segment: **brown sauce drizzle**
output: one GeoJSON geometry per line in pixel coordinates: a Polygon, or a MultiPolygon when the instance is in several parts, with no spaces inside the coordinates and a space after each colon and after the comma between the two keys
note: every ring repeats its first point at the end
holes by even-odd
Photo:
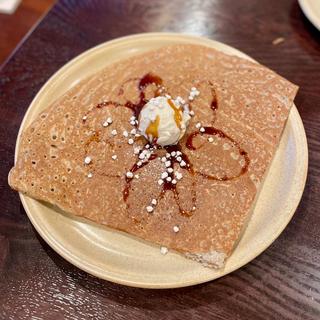
{"type": "Polygon", "coordinates": [[[213,111],[216,111],[218,108],[218,101],[215,89],[214,88],[213,84],[210,81],[208,82],[211,88],[212,100],[210,106],[213,111]]]}
{"type": "MultiPolygon", "coordinates": [[[[157,158],[157,155],[155,154],[151,154],[150,158],[147,161],[143,162],[142,163],[139,167],[138,162],[135,163],[130,170],[130,172],[134,173],[148,164],[149,164],[149,162],[157,158]]],[[[129,194],[129,192],[131,184],[132,179],[127,177],[126,178],[126,185],[124,190],[123,191],[123,198],[125,202],[127,201],[129,194]]],[[[139,154],[143,151],[141,150],[139,154]]]]}
{"type": "Polygon", "coordinates": [[[96,142],[99,143],[101,141],[100,136],[100,132],[97,132],[97,131],[93,133],[88,139],[85,143],[85,150],[86,154],[88,152],[88,148],[89,146],[92,142],[96,142]]]}
{"type": "MultiPolygon", "coordinates": [[[[222,131],[213,127],[204,127],[205,131],[202,133],[198,131],[193,132],[187,137],[186,146],[189,150],[198,150],[193,144],[193,140],[196,136],[205,134],[212,135],[227,139],[237,148],[239,153],[245,159],[245,164],[237,175],[230,177],[225,176],[221,178],[195,171],[186,154],[182,150],[180,144],[163,147],[170,155],[173,151],[177,152],[179,151],[182,153],[181,158],[186,164],[186,166],[180,168],[188,171],[193,176],[197,174],[202,176],[210,180],[226,181],[236,179],[247,172],[250,162],[247,152],[243,150],[237,142],[222,131]]],[[[99,108],[111,106],[120,107],[125,107],[130,109],[135,117],[138,119],[142,108],[148,101],[146,98],[144,90],[150,85],[155,85],[154,98],[160,95],[163,82],[161,78],[153,74],[149,73],[141,78],[135,78],[129,79],[123,83],[119,90],[118,95],[122,95],[124,92],[123,86],[130,81],[139,81],[137,86],[139,91],[139,100],[136,104],[128,100],[124,105],[114,101],[107,101],[99,103],[96,107],[99,108]]],[[[180,215],[187,217],[192,216],[192,211],[183,210],[179,198],[179,194],[176,185],[164,180],[161,192],[158,200],[162,198],[166,191],[172,191],[176,202],[179,208],[180,215]]],[[[161,147],[155,144],[156,151],[154,150],[149,159],[138,166],[139,158],[129,171],[135,173],[158,157],[157,152],[161,147]]],[[[208,81],[207,84],[210,85],[212,94],[212,100],[210,104],[210,107],[215,114],[218,108],[218,101],[215,89],[212,83],[208,81]]],[[[123,198],[126,203],[129,196],[132,178],[126,178],[126,184],[123,193],[123,198]]],[[[195,179],[193,179],[191,191],[191,197],[194,207],[196,202],[195,179]]],[[[98,141],[99,135],[94,134],[86,144],[86,146],[93,141],[98,141]]],[[[176,158],[171,156],[167,159],[171,161],[172,167],[174,163],[179,163],[176,158]]],[[[174,171],[170,174],[168,171],[168,175],[173,181],[174,177],[174,171]]],[[[144,148],[139,152],[141,153],[144,148]]]]}
{"type": "Polygon", "coordinates": [[[157,76],[150,73],[148,73],[140,79],[139,78],[135,78],[129,79],[123,84],[119,90],[118,95],[124,94],[123,93],[123,85],[129,82],[139,80],[138,86],[139,94],[139,101],[136,103],[130,102],[132,101],[128,101],[124,104],[121,104],[117,102],[111,101],[107,101],[99,103],[96,107],[99,108],[105,107],[113,105],[113,106],[118,107],[122,106],[128,108],[132,111],[134,116],[138,119],[139,116],[142,108],[148,101],[145,96],[144,88],[145,90],[148,86],[153,84],[157,86],[157,88],[156,93],[159,94],[158,90],[160,86],[161,86],[163,82],[161,78],[157,76]]]}
{"type": "Polygon", "coordinates": [[[96,105],[96,108],[100,109],[101,108],[113,105],[114,106],[116,107],[123,106],[117,102],[111,101],[105,101],[107,102],[102,102],[96,105]]]}
{"type": "MultiPolygon", "coordinates": [[[[178,206],[180,215],[187,217],[192,216],[192,212],[183,209],[179,200],[179,194],[176,185],[164,180],[158,201],[162,198],[167,191],[172,191],[177,205],[178,206]]],[[[179,151],[183,154],[181,156],[182,160],[186,162],[186,166],[184,169],[191,173],[193,175],[194,173],[192,165],[188,158],[186,154],[181,151],[181,147],[178,143],[177,145],[173,145],[164,147],[164,148],[170,155],[174,150],[175,152],[179,151]]],[[[149,159],[145,162],[138,166],[137,161],[130,170],[130,172],[134,173],[145,166],[151,161],[159,157],[158,153],[152,153],[149,159]]],[[[130,192],[131,181],[134,179],[126,177],[126,185],[123,191],[123,198],[126,203],[130,192]]],[[[196,200],[195,186],[195,182],[193,179],[192,184],[192,191],[191,189],[192,196],[192,200],[193,206],[195,206],[196,200]]],[[[180,164],[179,163],[176,158],[171,156],[167,158],[170,162],[171,160],[172,168],[174,163],[180,164]]],[[[172,180],[175,179],[174,172],[170,173],[168,171],[168,177],[171,177],[172,180]]],[[[141,149],[140,153],[143,151],[141,149]]]]}
{"type": "Polygon", "coordinates": [[[191,150],[197,150],[197,149],[193,144],[193,140],[196,136],[205,134],[209,135],[213,135],[217,136],[221,138],[228,139],[238,150],[239,154],[243,157],[245,161],[245,165],[241,168],[241,170],[237,175],[229,177],[228,176],[218,177],[210,175],[205,174],[200,172],[195,172],[198,174],[210,180],[228,181],[231,180],[235,179],[241,176],[247,172],[250,162],[247,152],[243,150],[240,146],[238,142],[237,142],[232,138],[226,134],[221,130],[217,129],[213,127],[204,127],[205,131],[203,133],[199,131],[194,132],[188,136],[186,143],[186,147],[191,150]]]}
{"type": "MultiPolygon", "coordinates": [[[[160,199],[163,197],[166,191],[172,191],[174,195],[174,198],[179,209],[179,213],[183,216],[188,217],[192,216],[192,211],[188,211],[183,209],[179,200],[179,194],[177,189],[177,185],[172,183],[165,180],[164,181],[164,182],[162,190],[160,195],[160,199]]],[[[186,154],[182,152],[180,144],[175,145],[165,146],[166,151],[170,154],[170,157],[167,159],[171,161],[173,168],[173,164],[176,163],[179,165],[179,163],[176,158],[171,156],[171,152],[176,152],[180,151],[182,153],[181,157],[182,159],[186,164],[187,165],[183,168],[186,170],[192,175],[194,175],[194,172],[192,164],[186,154]]],[[[191,193],[191,198],[193,206],[195,206],[196,202],[195,183],[194,179],[193,178],[192,185],[191,193]]],[[[168,172],[168,176],[171,177],[172,181],[174,178],[175,180],[174,171],[171,173],[168,172]]]]}
{"type": "Polygon", "coordinates": [[[139,83],[139,88],[140,92],[147,86],[151,84],[155,84],[155,85],[159,86],[163,84],[163,81],[159,76],[149,73],[142,77],[139,83]]]}

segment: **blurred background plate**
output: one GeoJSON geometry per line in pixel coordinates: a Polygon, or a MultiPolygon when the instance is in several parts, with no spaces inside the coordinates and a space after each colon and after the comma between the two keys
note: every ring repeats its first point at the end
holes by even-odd
{"type": "Polygon", "coordinates": [[[300,6],[305,15],[314,26],[320,31],[320,0],[298,0],[300,6]]]}
{"type": "MultiPolygon", "coordinates": [[[[187,286],[213,280],[237,269],[252,260],[272,243],[286,226],[292,217],[300,200],[304,187],[307,173],[308,157],[307,143],[304,128],[297,109],[293,106],[277,152],[271,166],[248,226],[240,242],[222,270],[212,270],[172,252],[164,256],[160,254],[159,247],[141,241],[123,233],[111,230],[81,219],[67,215],[49,206],[20,194],[23,205],[33,225],[46,242],[57,252],[67,260],[78,267],[100,278],[131,286],[153,288],[170,288],[187,286]]],[[[19,135],[45,107],[85,77],[118,60],[169,44],[190,43],[204,45],[215,48],[229,54],[237,55],[244,58],[251,59],[236,49],[216,41],[187,35],[164,33],[147,33],[121,38],[105,43],[85,52],[68,63],[49,79],[36,96],[30,106],[21,125],[19,135]]],[[[19,147],[19,137],[16,146],[16,157],[19,147]]]]}

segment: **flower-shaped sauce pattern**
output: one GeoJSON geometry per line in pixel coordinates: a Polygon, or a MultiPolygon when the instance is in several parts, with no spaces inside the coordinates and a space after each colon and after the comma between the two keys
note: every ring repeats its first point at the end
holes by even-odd
{"type": "MultiPolygon", "coordinates": [[[[175,163],[178,164],[182,161],[186,164],[180,169],[188,171],[191,176],[199,175],[209,180],[226,181],[238,178],[247,172],[250,162],[247,152],[241,148],[240,144],[221,130],[211,126],[205,126],[202,131],[196,130],[188,134],[187,138],[183,142],[188,150],[195,152],[201,147],[194,145],[193,141],[198,136],[214,136],[219,138],[228,140],[230,144],[235,147],[244,164],[241,168],[239,172],[231,176],[225,175],[220,176],[195,170],[193,165],[182,148],[181,141],[178,144],[164,147],[169,160],[173,168],[175,163]],[[178,162],[176,157],[171,155],[177,153],[181,154],[180,161],[178,162]]],[[[134,102],[128,100],[124,102],[112,101],[103,101],[96,106],[98,109],[110,106],[129,108],[137,120],[141,110],[148,101],[147,95],[150,95],[150,87],[151,89],[152,98],[169,93],[163,84],[163,80],[158,76],[150,73],[148,73],[141,78],[134,78],[126,80],[120,88],[118,94],[120,101],[125,95],[125,87],[130,83],[137,83],[138,97],[138,101],[134,102]]],[[[179,194],[176,184],[171,181],[175,179],[175,172],[171,171],[163,182],[161,191],[156,201],[159,202],[167,191],[173,192],[174,198],[179,209],[179,213],[183,216],[189,217],[193,214],[194,210],[188,210],[184,209],[181,204],[179,198],[179,194]]],[[[155,151],[150,156],[147,161],[143,162],[139,161],[139,156],[143,149],[137,155],[137,159],[129,171],[135,173],[153,161],[161,156],[157,152],[164,148],[155,144],[154,147],[155,151]]],[[[216,113],[219,107],[217,94],[211,81],[201,81],[209,86],[212,98],[208,106],[213,111],[213,123],[216,118],[216,113]]],[[[126,176],[126,184],[123,193],[123,198],[126,203],[129,196],[132,179],[126,176]]],[[[194,209],[196,204],[196,199],[195,182],[194,180],[190,191],[194,209]]],[[[93,135],[91,139],[87,144],[98,139],[97,135],[93,135]]],[[[193,102],[189,102],[189,107],[191,111],[193,102]]],[[[145,145],[150,143],[146,141],[145,145]]]]}

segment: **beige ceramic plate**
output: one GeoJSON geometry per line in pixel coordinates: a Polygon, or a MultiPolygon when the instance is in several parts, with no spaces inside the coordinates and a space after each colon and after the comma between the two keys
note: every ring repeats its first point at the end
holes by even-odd
{"type": "Polygon", "coordinates": [[[320,1],[318,0],[298,0],[300,6],[305,15],[314,26],[320,31],[320,1]]]}
{"type": "MultiPolygon", "coordinates": [[[[152,288],[169,288],[193,285],[215,279],[233,271],[249,262],[269,246],[279,235],[291,219],[303,192],[307,171],[308,154],[306,138],[303,124],[295,106],[291,112],[278,150],[254,210],[252,218],[240,242],[223,270],[217,271],[206,268],[197,263],[170,252],[165,256],[161,255],[158,247],[145,243],[125,234],[107,229],[83,220],[58,212],[46,205],[20,194],[24,208],[35,228],[50,246],[68,261],[80,268],[100,278],[132,286],[152,288]]],[[[202,38],[178,34],[152,33],[126,37],[105,43],[82,54],[64,66],[44,85],[31,104],[21,125],[20,132],[50,103],[82,79],[94,72],[117,60],[169,44],[186,43],[200,44],[215,48],[224,52],[250,59],[248,56],[222,43],[202,38]]],[[[16,147],[16,155],[19,148],[19,138],[16,147]]]]}

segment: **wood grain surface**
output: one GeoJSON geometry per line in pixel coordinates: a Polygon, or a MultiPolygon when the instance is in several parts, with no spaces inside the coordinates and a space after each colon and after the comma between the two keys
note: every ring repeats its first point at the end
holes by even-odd
{"type": "Polygon", "coordinates": [[[21,40],[40,18],[44,13],[48,11],[55,1],[56,0],[22,0],[18,7],[14,13],[9,15],[7,14],[0,13],[0,65],[5,61],[12,51],[17,45],[21,40]]]}
{"type": "Polygon", "coordinates": [[[219,0],[156,0],[152,1],[136,0],[78,0],[65,0],[57,3],[2,69],[0,77],[0,244],[0,319],[213,319],[320,319],[320,191],[320,33],[305,19],[296,0],[219,0]],[[96,279],[66,262],[43,242],[31,225],[20,203],[18,195],[7,186],[7,174],[13,164],[15,140],[23,116],[35,94],[45,82],[58,68],[83,51],[102,42],[129,34],[149,31],[169,31],[191,33],[224,42],[241,50],[300,86],[296,104],[302,117],[308,138],[310,163],[306,188],[301,202],[290,224],[276,241],[266,251],[253,261],[236,272],[212,282],[188,288],[169,290],[151,290],[131,288],[96,279]],[[284,41],[274,46],[272,41],[283,36],[284,41]]]}

